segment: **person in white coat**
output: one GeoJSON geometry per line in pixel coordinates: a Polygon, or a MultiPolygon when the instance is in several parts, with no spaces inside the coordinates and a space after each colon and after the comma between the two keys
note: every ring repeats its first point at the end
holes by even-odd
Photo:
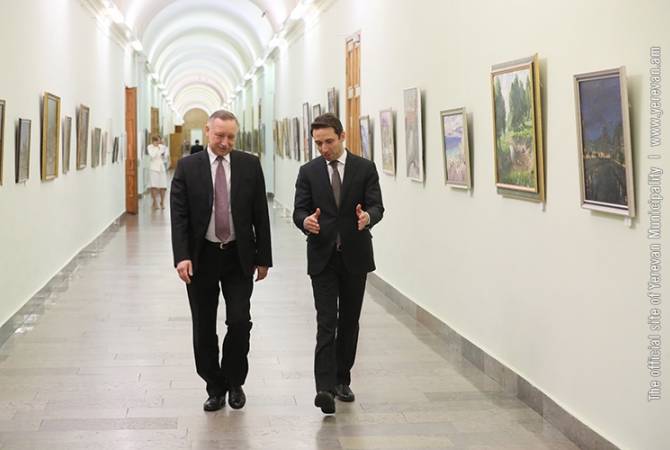
{"type": "Polygon", "coordinates": [[[167,151],[167,147],[162,144],[159,136],[152,136],[152,144],[148,146],[147,150],[150,157],[150,187],[152,198],[152,209],[158,209],[158,198],[160,198],[160,208],[164,210],[164,199],[167,186],[167,173],[166,169],[167,151]]]}

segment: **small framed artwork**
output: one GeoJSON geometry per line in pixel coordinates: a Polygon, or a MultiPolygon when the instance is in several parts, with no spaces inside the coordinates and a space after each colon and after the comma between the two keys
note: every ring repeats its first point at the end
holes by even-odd
{"type": "Polygon", "coordinates": [[[545,198],[543,149],[542,142],[542,123],[539,74],[539,67],[537,54],[530,57],[493,66],[491,74],[491,87],[492,91],[495,153],[495,181],[499,194],[542,202],[545,198]]]}
{"type": "Polygon", "coordinates": [[[16,183],[21,183],[27,181],[29,177],[30,158],[31,136],[31,120],[27,119],[19,119],[17,130],[16,144],[15,165],[15,177],[16,183]]]}
{"type": "Polygon", "coordinates": [[[381,141],[382,163],[383,172],[390,175],[395,175],[395,137],[394,112],[390,109],[380,111],[380,127],[381,141]]]}
{"type": "Polygon", "coordinates": [[[312,121],[321,115],[322,115],[321,105],[320,104],[316,104],[312,106],[312,121]]]}
{"type": "Polygon", "coordinates": [[[369,115],[359,117],[359,124],[361,148],[361,156],[369,160],[373,160],[373,141],[372,143],[373,135],[369,115]]]}
{"type": "Polygon", "coordinates": [[[101,128],[95,128],[92,130],[91,143],[92,141],[91,156],[91,168],[97,167],[100,163],[101,138],[101,128]]]}
{"type": "Polygon", "coordinates": [[[457,108],[440,112],[445,173],[445,184],[467,189],[471,189],[471,174],[470,155],[468,141],[468,130],[466,113],[464,108],[457,108]]]}
{"type": "Polygon", "coordinates": [[[279,144],[279,137],[278,122],[277,120],[273,120],[272,128],[273,138],[273,153],[279,157],[282,157],[279,144]]]}
{"type": "Polygon", "coordinates": [[[117,162],[119,157],[119,137],[114,137],[113,143],[112,156],[112,162],[113,164],[117,162]]]}
{"type": "Polygon", "coordinates": [[[424,178],[423,143],[421,93],[418,88],[409,88],[404,90],[405,135],[406,159],[406,171],[407,177],[415,181],[423,182],[424,178]]]}
{"type": "Polygon", "coordinates": [[[106,164],[107,150],[107,143],[108,139],[107,137],[107,133],[106,131],[102,133],[101,144],[101,164],[104,165],[106,164]]]}
{"type": "Polygon", "coordinates": [[[625,67],[618,68],[574,75],[574,79],[580,172],[581,204],[583,208],[612,213],[635,218],[634,179],[625,67]]]}
{"type": "Polygon", "coordinates": [[[312,140],[309,132],[312,120],[310,106],[309,108],[309,103],[305,102],[303,105],[303,111],[302,138],[303,143],[302,147],[305,162],[312,159],[312,140]]]}
{"type": "Polygon", "coordinates": [[[41,178],[43,181],[55,179],[58,175],[59,150],[60,138],[60,128],[61,124],[60,117],[60,98],[45,91],[42,102],[42,118],[41,141],[41,178]]]}
{"type": "Polygon", "coordinates": [[[4,145],[4,134],[5,112],[6,104],[5,100],[0,100],[0,186],[3,182],[3,175],[4,145]]]}
{"type": "Polygon", "coordinates": [[[70,167],[71,143],[72,118],[66,115],[63,120],[62,155],[62,168],[63,174],[69,173],[70,167]]]}
{"type": "Polygon", "coordinates": [[[86,167],[87,163],[88,143],[88,135],[90,115],[90,110],[88,106],[80,105],[77,116],[77,138],[76,147],[77,169],[80,170],[86,167]]]}
{"type": "Polygon", "coordinates": [[[294,145],[295,157],[296,161],[300,161],[300,122],[298,117],[294,117],[293,119],[294,127],[294,135],[293,137],[294,141],[294,145]]]}
{"type": "Polygon", "coordinates": [[[329,89],[327,95],[328,104],[328,108],[327,112],[333,113],[337,117],[339,118],[339,108],[338,91],[334,86],[333,88],[329,89]]]}
{"type": "Polygon", "coordinates": [[[293,155],[291,151],[292,147],[291,141],[292,137],[291,131],[290,120],[289,118],[283,118],[283,143],[284,153],[287,158],[293,159],[293,155]]]}

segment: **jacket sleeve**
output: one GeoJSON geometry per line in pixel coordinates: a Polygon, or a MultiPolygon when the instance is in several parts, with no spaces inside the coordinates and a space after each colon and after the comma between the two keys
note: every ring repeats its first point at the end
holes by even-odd
{"type": "Polygon", "coordinates": [[[369,167],[366,175],[365,198],[365,209],[368,213],[370,217],[370,222],[368,227],[371,228],[382,219],[384,211],[378,173],[375,165],[373,162],[369,167]]]}
{"type": "Polygon", "coordinates": [[[189,253],[188,237],[189,221],[189,209],[186,183],[185,178],[183,159],[178,162],[171,184],[170,196],[171,233],[174,263],[175,268],[180,261],[192,259],[189,253]]]}
{"type": "Polygon", "coordinates": [[[305,218],[314,213],[314,207],[312,203],[311,187],[308,179],[305,173],[305,166],[302,166],[299,171],[295,187],[295,193],[293,215],[294,224],[305,234],[310,234],[304,229],[303,225],[305,218]]]}
{"type": "Polygon", "coordinates": [[[259,159],[254,158],[256,167],[256,181],[253,211],[253,223],[256,240],[256,255],[253,263],[258,266],[271,267],[272,261],[271,232],[266,189],[263,172],[259,159]]]}

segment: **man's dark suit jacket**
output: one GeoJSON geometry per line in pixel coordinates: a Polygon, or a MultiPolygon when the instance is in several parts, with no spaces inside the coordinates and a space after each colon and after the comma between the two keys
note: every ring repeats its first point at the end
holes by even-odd
{"type": "Polygon", "coordinates": [[[203,146],[198,144],[199,145],[192,145],[190,148],[190,154],[194,154],[200,152],[204,150],[204,148],[203,146]]]}
{"type": "MultiPolygon", "coordinates": [[[[254,266],[272,267],[271,236],[264,179],[260,162],[257,157],[234,149],[230,154],[231,173],[230,188],[231,209],[240,264],[244,273],[248,275],[253,274],[254,266]]],[[[209,154],[206,150],[180,159],[177,165],[171,186],[171,210],[173,255],[175,267],[182,260],[192,260],[194,275],[197,271],[199,257],[212,213],[213,197],[213,187],[209,154]]]]}
{"type": "Polygon", "coordinates": [[[332,189],[326,160],[321,156],[305,164],[301,167],[297,178],[293,217],[295,225],[308,235],[307,242],[308,274],[317,275],[325,268],[332,254],[336,241],[337,232],[339,231],[342,245],[342,256],[347,270],[352,273],[366,273],[375,270],[371,234],[369,229],[381,220],[384,211],[378,174],[374,163],[348,152],[345,165],[340,197],[341,199],[339,211],[336,205],[332,189]],[[303,227],[304,219],[315,212],[316,208],[320,208],[321,214],[319,219],[320,229],[319,235],[308,233],[303,227]],[[368,212],[370,219],[369,226],[360,232],[357,228],[358,219],[355,212],[356,204],[361,204],[363,210],[368,212]]]}

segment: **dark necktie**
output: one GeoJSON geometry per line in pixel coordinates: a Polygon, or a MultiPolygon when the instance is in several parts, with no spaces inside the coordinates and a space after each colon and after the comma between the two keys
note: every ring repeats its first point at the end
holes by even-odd
{"type": "Polygon", "coordinates": [[[223,157],[217,156],[216,160],[218,161],[215,178],[215,193],[214,197],[215,219],[215,234],[222,242],[226,242],[230,237],[229,195],[226,175],[223,163],[223,157]]]}
{"type": "Polygon", "coordinates": [[[336,204],[339,209],[340,204],[341,184],[341,178],[338,169],[338,161],[334,160],[329,163],[331,165],[333,172],[331,179],[331,183],[336,204]]]}
{"type": "MultiPolygon", "coordinates": [[[[340,174],[338,170],[338,161],[334,160],[329,163],[333,169],[333,173],[331,179],[331,183],[336,204],[339,210],[340,205],[341,195],[341,179],[340,174]]],[[[336,237],[336,248],[339,252],[342,246],[341,241],[341,236],[338,230],[336,237]]]]}

